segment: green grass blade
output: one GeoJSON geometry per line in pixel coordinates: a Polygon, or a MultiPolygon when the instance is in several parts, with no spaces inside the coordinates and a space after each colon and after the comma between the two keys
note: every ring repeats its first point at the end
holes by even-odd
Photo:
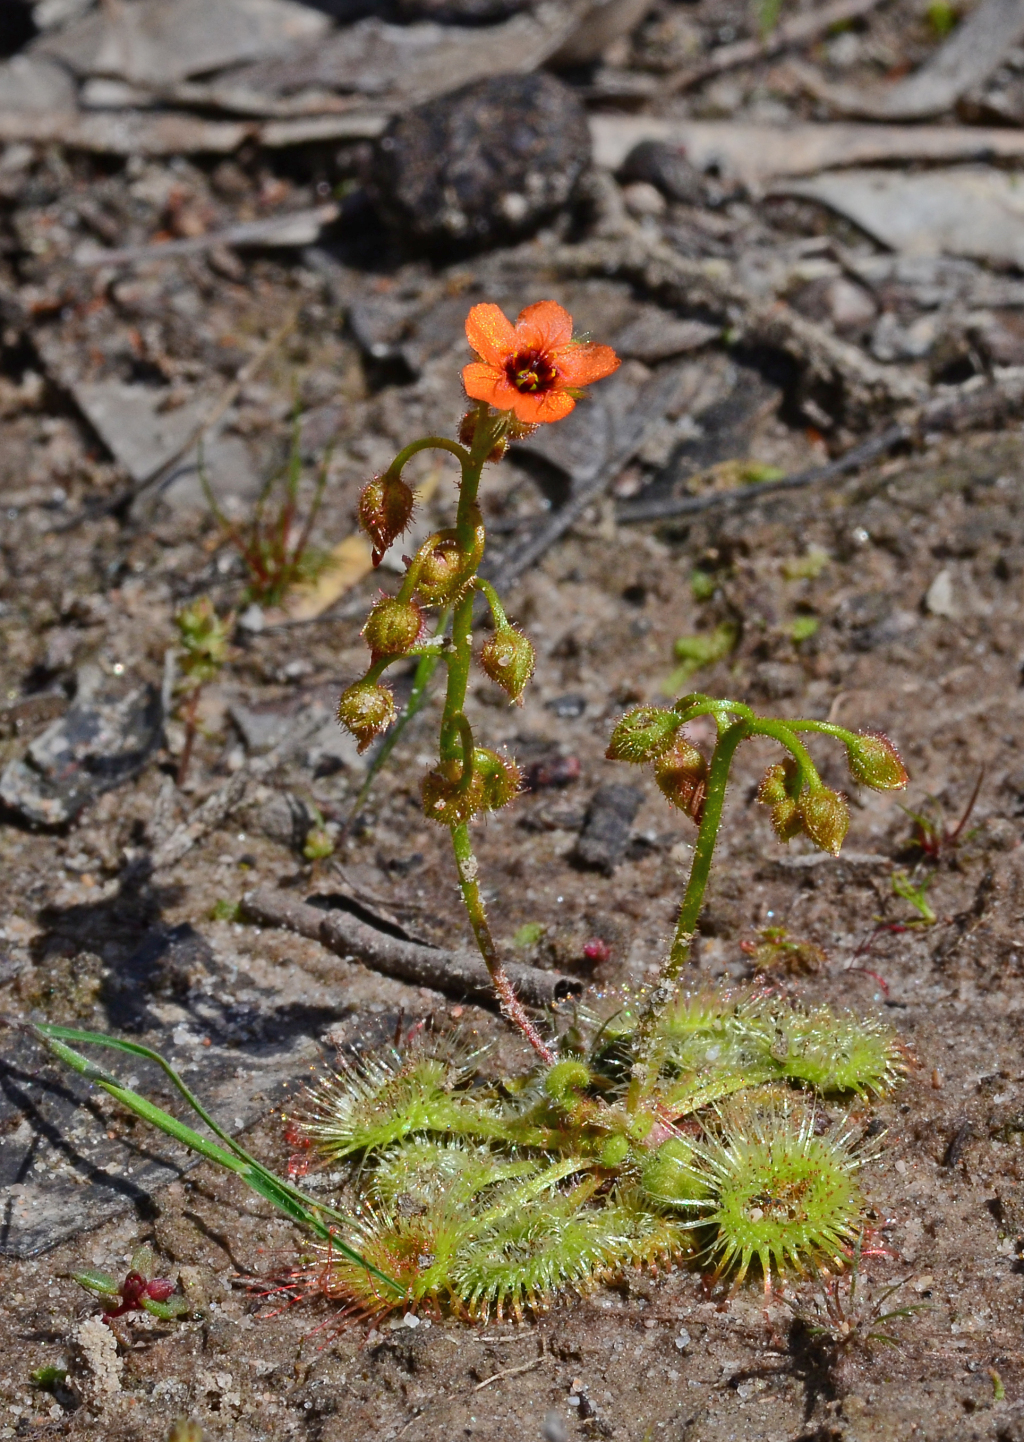
{"type": "Polygon", "coordinates": [[[262,1165],[223,1131],[212,1119],[166,1060],[158,1053],[139,1044],[103,1034],[44,1024],[26,1024],[25,1028],[66,1065],[101,1088],[137,1116],[192,1151],[240,1177],[247,1186],[294,1221],[305,1226],[351,1260],[366,1268],[401,1297],[405,1289],[362,1257],[339,1238],[323,1218],[328,1217],[347,1226],[349,1219],[335,1210],[310,1198],[262,1165]],[[99,1045],[154,1061],[163,1070],[190,1106],[227,1146],[223,1147],[204,1137],[121,1082],[68,1045],[66,1041],[99,1045]]]}

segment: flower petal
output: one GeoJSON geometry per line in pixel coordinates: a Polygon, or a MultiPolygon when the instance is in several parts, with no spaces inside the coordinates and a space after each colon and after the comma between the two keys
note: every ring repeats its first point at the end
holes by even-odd
{"type": "Polygon", "coordinates": [[[463,384],[467,394],[472,399],[482,401],[500,410],[509,410],[514,408],[514,401],[519,394],[509,383],[503,370],[480,362],[474,362],[464,367],[462,373],[463,384]]]}
{"type": "Polygon", "coordinates": [[[621,361],[611,347],[589,343],[577,343],[561,348],[555,358],[560,385],[575,387],[589,384],[609,376],[619,368],[621,361]]]}
{"type": "Polygon", "coordinates": [[[568,345],[572,339],[572,318],[564,308],[553,301],[541,301],[525,308],[518,316],[515,332],[515,346],[523,348],[535,349],[540,352],[550,352],[568,345]]]}
{"type": "Polygon", "coordinates": [[[482,303],[472,306],[465,323],[465,333],[470,346],[483,360],[493,366],[502,367],[508,355],[515,351],[516,341],[513,326],[498,306],[492,303],[482,303]]]}
{"type": "Polygon", "coordinates": [[[513,399],[512,407],[518,420],[531,424],[550,423],[563,419],[574,409],[576,403],[574,398],[565,391],[554,390],[539,394],[521,394],[509,386],[513,399]]]}

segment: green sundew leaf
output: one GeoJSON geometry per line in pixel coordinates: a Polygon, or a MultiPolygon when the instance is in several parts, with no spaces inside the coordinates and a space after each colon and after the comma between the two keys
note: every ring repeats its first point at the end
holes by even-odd
{"type": "Polygon", "coordinates": [[[115,1298],[120,1296],[118,1283],[114,1278],[103,1272],[89,1269],[71,1273],[72,1279],[85,1289],[97,1296],[105,1296],[115,1298]]]}
{"type": "Polygon", "coordinates": [[[161,1320],[168,1321],[174,1320],[187,1314],[190,1310],[188,1302],[184,1297],[172,1296],[165,1302],[160,1302],[150,1298],[141,1298],[141,1305],[144,1310],[161,1320]]]}
{"type": "Polygon", "coordinates": [[[791,639],[796,645],[816,635],[821,626],[818,618],[810,615],[802,615],[796,617],[791,624],[790,631],[791,639]]]}
{"type": "Polygon", "coordinates": [[[695,568],[691,573],[690,581],[692,597],[698,602],[703,602],[711,599],[714,595],[717,588],[717,581],[713,574],[701,568],[695,568]]]}
{"type": "Polygon", "coordinates": [[[734,623],[727,621],[721,623],[711,632],[678,638],[674,644],[674,653],[680,664],[665,681],[661,688],[663,694],[672,695],[683,690],[692,676],[700,670],[726,658],[734,649],[738,640],[738,629],[734,623]]]}
{"type": "Polygon", "coordinates": [[[547,930],[546,925],[540,922],[528,922],[521,926],[513,936],[513,945],[519,949],[526,949],[535,945],[543,938],[547,930]]]}

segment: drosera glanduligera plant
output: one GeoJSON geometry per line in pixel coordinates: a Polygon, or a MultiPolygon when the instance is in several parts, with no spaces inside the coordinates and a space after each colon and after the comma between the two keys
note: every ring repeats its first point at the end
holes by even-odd
{"type": "Polygon", "coordinates": [[[479,571],[487,537],[477,498],[481,473],[523,429],[568,415],[583,385],[612,373],[618,361],[609,348],[573,340],[571,318],[551,301],[528,307],[513,326],[493,304],[472,307],[466,333],[478,357],[462,374],[471,402],[457,441],[432,436],[410,444],[362,493],[360,512],[378,561],[409,525],[414,500],[402,469],[420,449],[445,449],[459,460],[461,477],[455,525],[431,535],[408,560],[398,594],[377,600],[362,632],[371,652],[368,670],[340,697],[339,716],[364,748],[387,731],[397,715],[384,672],[406,656],[446,666],[447,680],[436,763],[422,782],[425,815],[450,829],[462,896],[503,1012],[529,1042],[537,1059],[524,1074],[495,1078],[482,1051],[453,1036],[418,1033],[385,1053],[346,1060],[304,1094],[288,1118],[288,1139],[305,1153],[300,1166],[341,1167],[339,1191],[329,1204],[275,1175],[220,1128],[162,1058],[133,1042],[56,1026],[26,1025],[60,1059],[185,1146],[232,1172],[311,1234],[306,1254],[279,1286],[285,1295],[323,1294],[349,1315],[377,1318],[398,1307],[481,1317],[541,1308],[566,1291],[582,1292],[632,1266],[690,1263],[737,1282],[756,1268],[765,1281],[792,1271],[834,1274],[851,1261],[866,1223],[859,1174],[871,1152],[862,1108],[899,1084],[905,1054],[888,1026],[821,1007],[805,1008],[760,985],[736,991],[686,982],[686,970],[714,854],[732,762],[739,744],[755,736],[775,740],[785,753],[763,776],[759,795],[782,842],[801,834],[826,851],[838,854],[848,826],[846,802],[823,782],[800,736],[817,732],[841,742],[855,781],[880,790],[904,786],[907,774],[891,741],[824,722],[762,717],[740,702],[691,693],[669,707],[638,706],[613,730],[608,756],[651,768],[661,793],[700,828],[674,940],[655,987],[642,994],[610,991],[543,1031],[514,995],[487,923],[470,829],[474,818],[511,802],[521,785],[514,763],[478,743],[464,708],[473,658],[473,604],[482,593],[494,623],[476,661],[517,702],[534,668],[534,650],[479,571]],[[216,1140],[211,1141],[89,1062],[74,1046],[105,1045],[158,1063],[216,1140]],[[687,725],[708,716],[716,733],[710,758],[686,736],[687,725]],[[433,635],[427,634],[426,612],[439,612],[433,635]]]}

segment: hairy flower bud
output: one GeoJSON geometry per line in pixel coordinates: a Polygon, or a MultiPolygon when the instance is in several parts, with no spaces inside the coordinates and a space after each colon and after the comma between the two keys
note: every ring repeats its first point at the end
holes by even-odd
{"type": "Polygon", "coordinates": [[[786,785],[786,771],[783,763],[779,762],[769,766],[760,781],[757,794],[757,799],[761,804],[772,807],[787,799],[788,793],[786,785]]]}
{"type": "Polygon", "coordinates": [[[346,727],[357,740],[359,752],[363,752],[377,736],[387,729],[396,720],[396,710],[393,696],[389,688],[378,682],[372,682],[364,679],[353,684],[343,692],[338,703],[337,716],[339,723],[346,727]]]}
{"type": "Polygon", "coordinates": [[[475,767],[468,785],[462,786],[462,763],[458,760],[443,760],[432,770],[425,775],[421,784],[421,795],[424,814],[429,819],[445,826],[455,826],[465,823],[482,808],[483,784],[480,771],[475,767]]]}
{"type": "Polygon", "coordinates": [[[671,750],[662,754],[655,763],[655,781],[662,793],[671,804],[682,811],[698,824],[702,819],[707,790],[708,764],[703,754],[685,738],[679,737],[671,750]]]}
{"type": "Polygon", "coordinates": [[[512,800],[522,788],[521,774],[515,764],[487,748],[474,748],[472,775],[467,785],[462,784],[463,767],[460,759],[443,760],[424,777],[421,787],[424,814],[430,819],[447,826],[460,825],[477,813],[498,810],[512,800]]]}
{"type": "Polygon", "coordinates": [[[801,799],[800,810],[804,830],[813,843],[820,849],[837,857],[849,826],[849,810],[842,796],[825,787],[807,794],[801,799]]]}
{"type": "Polygon", "coordinates": [[[479,656],[479,663],[484,671],[509,697],[511,701],[521,704],[522,692],[533,673],[536,657],[534,647],[527,637],[509,624],[500,628],[484,643],[479,656]]]}
{"type": "Polygon", "coordinates": [[[359,521],[373,543],[373,566],[378,566],[394,540],[405,531],[410,522],[414,506],[414,492],[402,478],[388,474],[376,477],[363,488],[359,503],[359,521]]]}
{"type": "Polygon", "coordinates": [[[626,713],[613,729],[606,755],[607,759],[642,764],[653,760],[671,748],[680,725],[679,717],[671,711],[651,706],[640,706],[626,713]]]}
{"type": "Polygon", "coordinates": [[[785,796],[773,805],[771,811],[771,824],[779,840],[787,843],[804,830],[802,814],[799,804],[789,796],[785,796]]]}
{"type": "Polygon", "coordinates": [[[848,766],[854,779],[864,785],[877,790],[901,789],[907,784],[908,774],[896,748],[887,736],[880,732],[861,732],[846,745],[848,766]]]}
{"type": "Polygon", "coordinates": [[[419,605],[414,601],[404,602],[395,598],[384,596],[375,603],[361,633],[370,649],[371,659],[375,661],[384,656],[400,656],[406,654],[420,638],[423,628],[423,616],[419,605]]]}
{"type": "Polygon", "coordinates": [[[522,788],[522,776],[517,766],[488,748],[476,748],[474,752],[474,772],[480,779],[482,790],[480,810],[491,811],[500,809],[513,800],[522,788]]]}
{"type": "Polygon", "coordinates": [[[474,575],[482,558],[485,544],[485,532],[482,519],[475,526],[473,543],[466,552],[460,547],[456,532],[452,529],[439,532],[426,543],[421,553],[418,565],[416,587],[424,602],[429,605],[443,605],[455,600],[465,585],[474,575]]]}

